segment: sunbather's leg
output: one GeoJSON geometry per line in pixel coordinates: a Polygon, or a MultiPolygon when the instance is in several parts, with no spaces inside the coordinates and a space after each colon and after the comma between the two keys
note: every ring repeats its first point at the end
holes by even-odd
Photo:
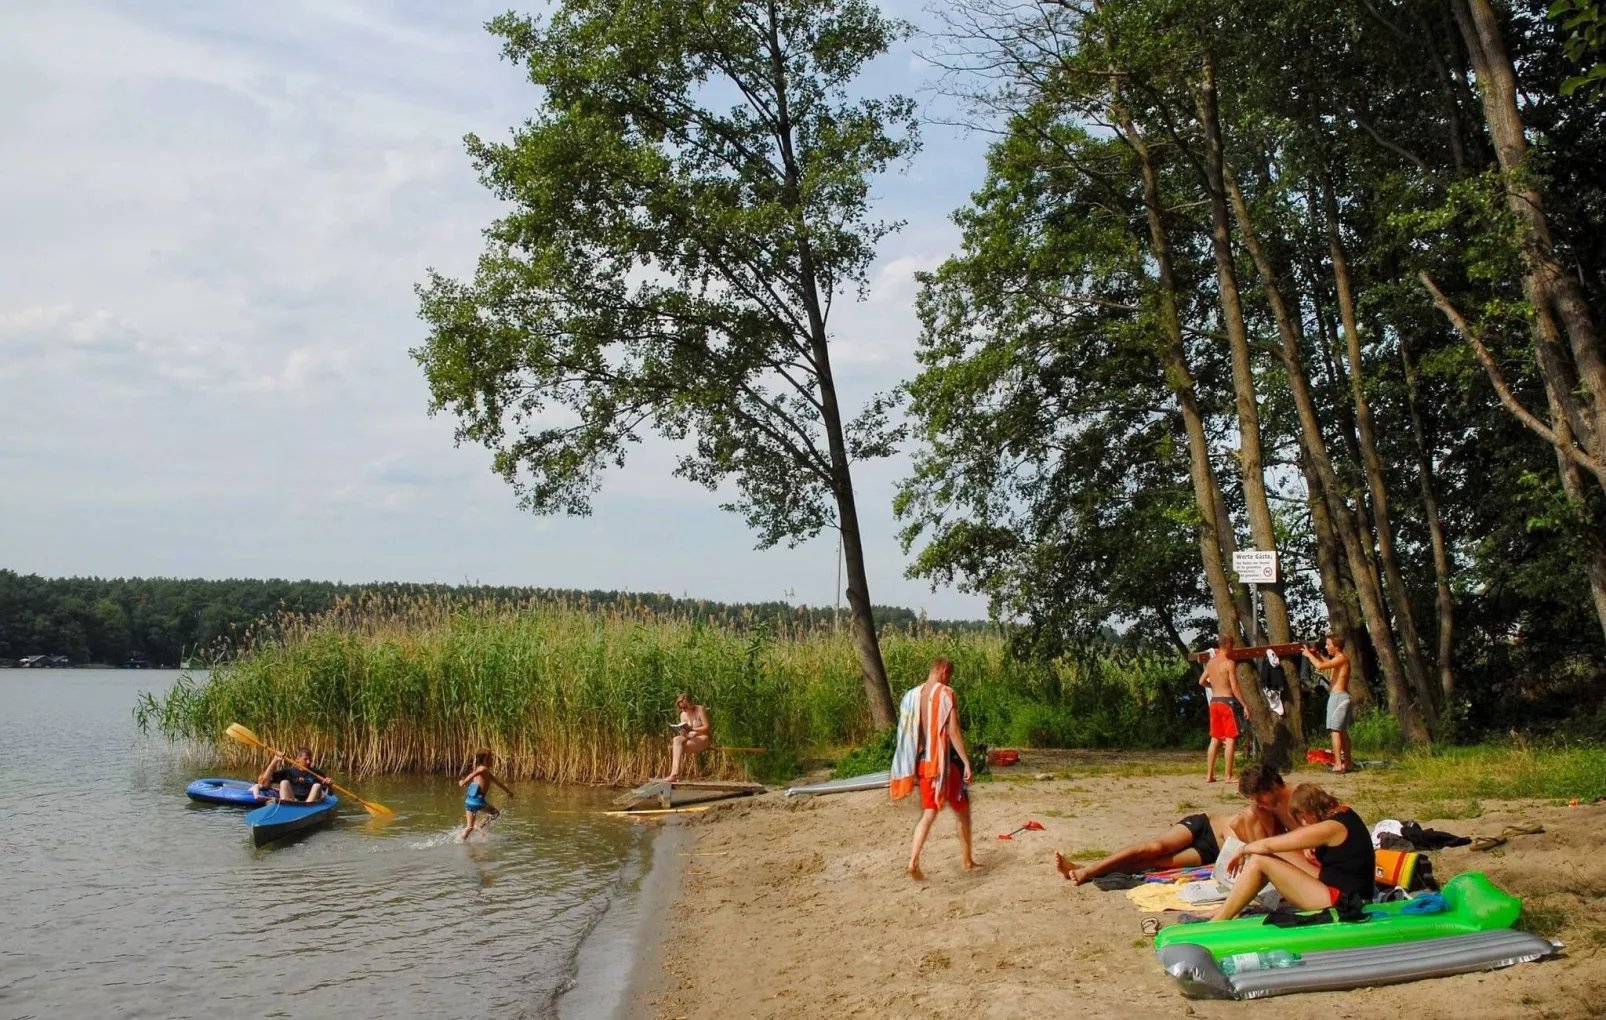
{"type": "Polygon", "coordinates": [[[1056,852],[1056,866],[1064,877],[1078,884],[1114,872],[1135,872],[1197,866],[1203,863],[1198,851],[1193,848],[1194,834],[1185,826],[1177,823],[1156,839],[1129,846],[1090,866],[1080,867],[1056,852]]]}
{"type": "Polygon", "coordinates": [[[1247,906],[1269,879],[1284,899],[1299,909],[1306,910],[1323,909],[1333,905],[1328,887],[1313,874],[1278,856],[1248,855],[1236,881],[1226,900],[1213,916],[1211,920],[1222,920],[1234,917],[1247,906]]]}

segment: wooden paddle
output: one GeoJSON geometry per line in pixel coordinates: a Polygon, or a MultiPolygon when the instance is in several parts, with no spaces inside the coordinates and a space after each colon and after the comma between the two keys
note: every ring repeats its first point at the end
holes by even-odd
{"type": "MultiPolygon", "coordinates": [[[[396,817],[394,811],[381,804],[365,801],[349,790],[334,783],[326,777],[310,772],[322,783],[354,801],[366,810],[372,816],[388,818],[396,817]]],[[[227,735],[239,741],[270,752],[276,756],[290,760],[286,755],[261,740],[254,732],[240,724],[236,723],[226,728],[227,735]]]]}

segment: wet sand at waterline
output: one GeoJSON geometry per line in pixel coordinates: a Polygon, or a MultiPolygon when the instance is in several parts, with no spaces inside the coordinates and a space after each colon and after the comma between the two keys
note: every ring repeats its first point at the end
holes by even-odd
{"type": "Polygon", "coordinates": [[[600,816],[613,791],[514,783],[517,800],[493,797],[505,810],[484,841],[453,842],[463,814],[455,777],[394,777],[342,783],[398,812],[395,823],[379,826],[353,805],[342,805],[334,824],[254,850],[238,809],[191,805],[183,790],[197,776],[222,774],[136,732],[131,713],[138,690],[165,690],[177,675],[160,671],[0,670],[0,907],[0,1017],[249,1017],[608,1018],[628,1008],[632,961],[640,952],[634,897],[651,863],[654,830],[600,816]]]}
{"type": "MultiPolygon", "coordinates": [[[[1071,1017],[1346,1018],[1353,1020],[1478,1020],[1585,1017],[1606,1015],[1606,806],[1556,807],[1544,801],[1484,802],[1481,818],[1437,822],[1437,827],[1463,834],[1496,833],[1515,821],[1542,823],[1545,835],[1517,837],[1495,852],[1441,851],[1431,855],[1439,878],[1480,869],[1503,888],[1573,918],[1555,937],[1568,944],[1565,956],[1501,970],[1386,987],[1238,1002],[1188,1001],[1161,969],[1139,925],[1145,916],[1121,893],[1074,886],[1054,872],[1053,851],[1109,850],[1149,836],[1188,812],[1234,810],[1242,803],[1227,783],[1206,786],[1200,773],[1155,775],[1079,774],[1077,761],[1100,764],[1084,771],[1132,771],[1107,756],[1028,756],[1020,765],[972,788],[979,872],[961,872],[953,817],[940,817],[922,860],[928,881],[916,884],[903,874],[918,798],[894,804],[883,791],[784,801],[775,795],[686,819],[695,841],[686,850],[679,903],[670,917],[665,983],[645,1004],[648,1016],[667,1018],[951,1018],[965,1020],[1071,1017]],[[1003,843],[996,838],[1030,817],[1047,827],[1003,843]],[[1029,776],[1046,766],[1071,777],[1035,782],[1029,776]]],[[[1370,776],[1338,777],[1296,772],[1361,805],[1370,776]]],[[[1198,756],[1124,756],[1166,771],[1203,764],[1198,756]]]]}

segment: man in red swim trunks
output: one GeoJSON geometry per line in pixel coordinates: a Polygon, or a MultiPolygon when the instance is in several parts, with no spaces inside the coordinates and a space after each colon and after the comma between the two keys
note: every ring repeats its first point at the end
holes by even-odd
{"type": "Polygon", "coordinates": [[[979,867],[973,857],[967,785],[973,776],[957,710],[957,700],[949,684],[953,667],[947,658],[936,658],[927,679],[917,695],[919,764],[917,770],[923,814],[915,829],[907,873],[916,880],[925,879],[919,865],[921,851],[940,809],[945,805],[954,810],[958,823],[963,869],[969,871],[979,867]]]}
{"type": "Polygon", "coordinates": [[[1236,663],[1229,657],[1235,643],[1231,635],[1221,635],[1217,652],[1207,661],[1199,683],[1207,688],[1209,700],[1210,741],[1207,760],[1207,783],[1214,783],[1218,751],[1225,745],[1226,779],[1233,780],[1234,758],[1238,731],[1235,710],[1241,703],[1241,692],[1236,673],[1236,663]]]}

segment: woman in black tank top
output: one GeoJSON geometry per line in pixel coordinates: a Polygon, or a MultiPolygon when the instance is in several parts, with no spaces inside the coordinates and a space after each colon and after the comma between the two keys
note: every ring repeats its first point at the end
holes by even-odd
{"type": "Polygon", "coordinates": [[[1228,873],[1238,876],[1231,893],[1211,919],[1218,920],[1235,917],[1270,881],[1288,903],[1300,910],[1324,910],[1347,898],[1369,903],[1373,895],[1374,855],[1369,829],[1356,813],[1315,784],[1301,784],[1290,793],[1290,812],[1300,827],[1290,832],[1250,843],[1228,865],[1228,873]]]}

